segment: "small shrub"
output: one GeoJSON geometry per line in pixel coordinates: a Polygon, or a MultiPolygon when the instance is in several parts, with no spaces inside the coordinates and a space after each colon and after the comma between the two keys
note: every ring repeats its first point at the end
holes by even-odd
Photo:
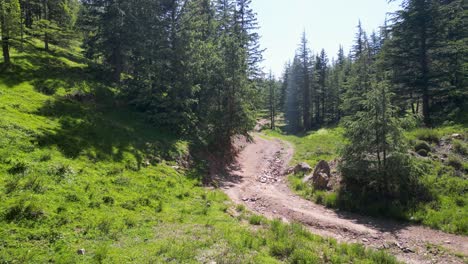
{"type": "Polygon", "coordinates": [[[258,215],[252,215],[249,219],[249,223],[252,225],[261,225],[262,221],[262,217],[258,215]]]}
{"type": "Polygon", "coordinates": [[[57,180],[60,181],[63,179],[67,178],[67,177],[75,174],[75,172],[71,166],[63,164],[58,164],[53,166],[49,169],[49,173],[55,176],[57,176],[57,180]]]}
{"type": "Polygon", "coordinates": [[[157,203],[156,207],[155,208],[155,212],[158,213],[162,212],[163,210],[163,203],[160,199],[157,203]]]}
{"type": "Polygon", "coordinates": [[[113,197],[109,196],[105,196],[102,198],[104,203],[108,205],[113,205],[115,201],[113,197]]]}
{"type": "Polygon", "coordinates": [[[424,149],[421,149],[417,151],[417,154],[422,157],[427,157],[429,155],[428,151],[424,149]]]}
{"type": "Polygon", "coordinates": [[[462,170],[464,168],[463,163],[459,158],[453,155],[450,155],[448,161],[448,165],[452,167],[457,170],[462,170]]]}
{"type": "Polygon", "coordinates": [[[337,198],[337,193],[329,193],[325,195],[324,204],[327,207],[331,208],[335,208],[337,206],[338,196],[337,198]]]}
{"type": "Polygon", "coordinates": [[[244,212],[246,209],[244,205],[243,204],[240,204],[236,205],[236,211],[239,212],[244,212]]]}
{"type": "Polygon", "coordinates": [[[5,220],[10,221],[17,221],[25,219],[26,220],[38,220],[44,217],[45,215],[44,211],[36,202],[25,200],[19,200],[18,203],[12,206],[6,210],[5,219],[5,220]]]}
{"type": "Polygon", "coordinates": [[[104,245],[100,245],[96,250],[94,254],[94,260],[98,263],[103,263],[106,258],[107,258],[109,250],[109,246],[106,244],[102,244],[104,245]]]}
{"type": "Polygon", "coordinates": [[[324,200],[324,194],[322,192],[318,192],[315,197],[315,202],[318,204],[323,204],[324,200]]]}
{"type": "Polygon", "coordinates": [[[294,251],[296,247],[295,242],[290,240],[285,238],[286,239],[277,240],[273,242],[270,246],[270,251],[271,255],[282,258],[288,258],[294,251]]]}
{"type": "Polygon", "coordinates": [[[97,227],[103,234],[109,234],[113,223],[111,219],[109,218],[103,218],[99,223],[97,227]]]}
{"type": "Polygon", "coordinates": [[[468,148],[467,144],[459,140],[454,140],[453,143],[453,150],[457,153],[461,155],[466,156],[468,155],[468,148]]]}
{"type": "Polygon", "coordinates": [[[8,194],[12,193],[18,189],[19,189],[20,185],[20,179],[18,178],[11,178],[13,179],[8,179],[5,184],[5,193],[8,194]]]}
{"type": "Polygon", "coordinates": [[[8,169],[8,173],[15,175],[18,174],[25,174],[28,169],[28,165],[26,162],[22,161],[15,161],[12,167],[8,169]]]}
{"type": "Polygon", "coordinates": [[[50,161],[52,157],[50,153],[46,153],[42,155],[41,155],[39,159],[40,162],[45,162],[50,161]]]}
{"type": "Polygon", "coordinates": [[[131,180],[130,178],[126,177],[118,177],[120,178],[116,178],[113,182],[115,185],[126,186],[130,184],[131,180]]]}
{"type": "Polygon", "coordinates": [[[290,263],[295,264],[309,264],[322,263],[322,261],[318,255],[310,250],[302,249],[298,250],[295,250],[292,254],[290,258],[290,263]]]}
{"type": "Polygon", "coordinates": [[[44,186],[42,178],[36,175],[37,176],[30,177],[25,183],[23,188],[26,190],[30,190],[36,193],[41,194],[46,193],[44,192],[48,189],[44,186]]]}
{"type": "Polygon", "coordinates": [[[80,201],[79,197],[75,194],[68,194],[65,196],[65,200],[68,202],[78,202],[80,201]]]}
{"type": "Polygon", "coordinates": [[[414,147],[415,151],[417,152],[421,150],[425,150],[427,154],[428,153],[431,152],[431,147],[427,142],[423,141],[420,141],[416,142],[416,143],[414,147]]]}
{"type": "Polygon", "coordinates": [[[122,208],[133,211],[136,209],[137,205],[138,204],[134,201],[128,201],[124,202],[121,206],[122,208]]]}
{"type": "Polygon", "coordinates": [[[137,226],[138,221],[133,217],[129,216],[124,219],[124,222],[127,228],[132,228],[136,226],[137,226]]]}

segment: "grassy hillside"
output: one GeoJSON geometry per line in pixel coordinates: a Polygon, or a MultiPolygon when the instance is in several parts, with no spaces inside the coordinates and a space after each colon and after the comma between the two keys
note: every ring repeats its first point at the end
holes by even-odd
{"type": "Polygon", "coordinates": [[[97,74],[87,67],[78,49],[69,53],[55,46],[50,54],[39,50],[40,43],[33,43],[25,52],[13,52],[14,67],[0,73],[0,263],[207,263],[213,261],[220,263],[345,263],[394,263],[395,259],[382,252],[366,250],[359,245],[339,244],[335,241],[312,235],[299,225],[286,225],[278,221],[269,221],[245,211],[242,206],[234,206],[222,192],[202,188],[199,171],[182,170],[177,167],[186,160],[189,143],[146,123],[144,118],[120,103],[112,88],[96,80],[97,74]]]}
{"type": "MultiPolygon", "coordinates": [[[[468,129],[466,125],[454,125],[433,129],[414,129],[404,132],[414,156],[415,168],[418,172],[420,185],[427,191],[427,197],[419,197],[405,205],[395,202],[378,202],[346,193],[317,191],[311,186],[302,183],[302,175],[294,175],[290,176],[291,187],[301,195],[309,199],[333,208],[340,208],[378,216],[389,216],[397,219],[419,223],[434,228],[457,234],[468,234],[468,179],[467,175],[468,169],[468,144],[466,140],[468,135],[468,129]],[[426,158],[415,153],[417,146],[422,144],[430,149],[426,158]],[[459,133],[464,135],[465,140],[448,140],[453,133],[459,133]],[[445,140],[444,147],[439,146],[445,140]],[[442,162],[444,156],[446,161],[442,162]]],[[[290,142],[295,146],[295,153],[292,163],[296,164],[304,161],[314,167],[321,159],[329,161],[339,158],[339,150],[346,143],[343,136],[344,128],[338,128],[322,129],[302,136],[286,135],[276,131],[265,131],[268,136],[277,137],[290,142]]]]}

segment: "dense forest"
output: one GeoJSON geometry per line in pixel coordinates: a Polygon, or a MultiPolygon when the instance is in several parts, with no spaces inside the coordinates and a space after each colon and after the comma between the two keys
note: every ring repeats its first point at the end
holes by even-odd
{"type": "Polygon", "coordinates": [[[251,0],[0,0],[0,32],[2,51],[0,72],[0,263],[366,263],[429,262],[461,263],[467,259],[468,210],[468,33],[466,3],[462,0],[403,0],[399,11],[388,15],[385,24],[369,34],[358,21],[352,47],[339,46],[336,54],[327,54],[325,49],[313,51],[306,33],[301,36],[294,57],[286,63],[281,77],[265,71],[257,16],[251,0]],[[320,188],[309,180],[325,162],[328,181],[320,188]],[[408,223],[427,226],[438,230],[406,228],[408,223]],[[336,209],[358,213],[348,215],[336,209]]]}

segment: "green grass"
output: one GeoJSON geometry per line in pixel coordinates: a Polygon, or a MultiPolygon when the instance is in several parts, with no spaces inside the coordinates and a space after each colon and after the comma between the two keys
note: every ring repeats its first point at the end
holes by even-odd
{"type": "Polygon", "coordinates": [[[13,52],[13,67],[0,74],[0,263],[204,263],[214,261],[221,263],[310,263],[315,262],[396,263],[394,258],[381,251],[367,250],[360,246],[340,243],[310,234],[298,225],[288,225],[253,215],[240,206],[235,207],[223,192],[204,189],[201,183],[201,173],[196,170],[177,171],[173,166],[186,158],[190,144],[170,133],[146,123],[144,117],[118,102],[114,89],[103,84],[86,65],[76,49],[69,53],[55,46],[50,54],[43,52],[35,46],[41,43],[34,42],[24,53],[13,52]],[[242,213],[238,218],[230,215],[233,210],[242,213]],[[78,93],[92,96],[86,97],[71,96],[78,93]],[[87,252],[83,255],[76,254],[80,248],[87,252]]]}
{"type": "MultiPolygon", "coordinates": [[[[449,156],[446,164],[432,158],[414,158],[416,170],[420,176],[419,182],[425,196],[414,199],[403,205],[396,201],[369,201],[364,194],[354,194],[314,190],[313,187],[302,182],[303,175],[291,175],[289,179],[291,188],[300,195],[308,199],[331,208],[338,208],[376,216],[391,217],[396,219],[418,223],[437,229],[452,233],[468,235],[468,183],[466,175],[468,166],[467,158],[464,154],[466,147],[466,141],[454,141],[454,153],[449,156]]],[[[302,136],[288,135],[283,134],[278,131],[263,131],[267,137],[276,137],[292,143],[295,149],[295,153],[291,165],[304,161],[313,167],[321,160],[330,161],[339,158],[339,150],[345,143],[342,127],[327,129],[322,129],[302,136]]],[[[434,147],[443,138],[447,138],[455,133],[463,134],[467,138],[467,127],[463,125],[453,125],[431,129],[416,129],[405,132],[406,139],[413,143],[412,149],[424,149],[434,147]]]]}
{"type": "Polygon", "coordinates": [[[293,165],[301,162],[306,162],[313,167],[321,160],[325,160],[329,161],[339,157],[338,153],[340,148],[344,145],[343,129],[340,127],[336,128],[324,128],[302,136],[288,135],[283,134],[278,131],[266,130],[265,134],[270,137],[276,137],[292,143],[294,145],[295,151],[292,162],[293,165]]]}

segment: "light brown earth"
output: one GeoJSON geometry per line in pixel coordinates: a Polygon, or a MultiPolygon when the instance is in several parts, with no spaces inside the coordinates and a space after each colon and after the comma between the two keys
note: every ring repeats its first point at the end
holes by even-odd
{"type": "Polygon", "coordinates": [[[311,232],[322,236],[331,237],[343,242],[359,243],[369,247],[387,250],[401,261],[408,263],[467,263],[468,249],[468,237],[453,235],[419,226],[399,223],[389,220],[377,219],[340,211],[331,210],[299,197],[290,190],[287,179],[283,174],[293,155],[293,149],[291,145],[278,139],[268,140],[261,137],[259,133],[252,134],[254,140],[250,143],[239,143],[243,149],[239,153],[236,163],[230,169],[228,178],[223,181],[222,188],[235,203],[243,204],[252,211],[265,216],[270,219],[279,218],[286,222],[299,222],[306,226],[311,232]]]}

